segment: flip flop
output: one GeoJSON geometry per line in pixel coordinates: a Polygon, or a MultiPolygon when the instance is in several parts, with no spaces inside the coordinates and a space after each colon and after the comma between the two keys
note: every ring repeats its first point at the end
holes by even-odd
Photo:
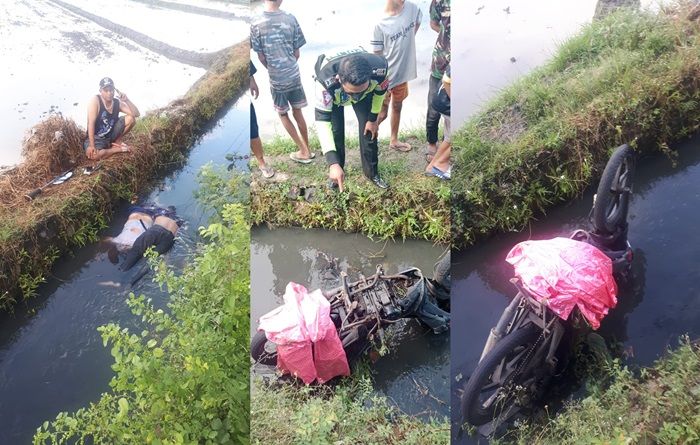
{"type": "Polygon", "coordinates": [[[436,167],[433,167],[432,170],[434,175],[442,180],[449,180],[451,179],[451,175],[449,171],[444,172],[436,167]]]}
{"type": "Polygon", "coordinates": [[[313,155],[309,158],[308,159],[300,158],[297,156],[296,152],[292,152],[294,153],[290,153],[289,157],[294,161],[303,164],[310,164],[315,155],[313,155]]]}
{"type": "Polygon", "coordinates": [[[409,152],[412,148],[410,144],[403,142],[399,142],[396,144],[390,144],[389,146],[390,148],[400,152],[409,152]]]}
{"type": "Polygon", "coordinates": [[[274,169],[271,167],[267,166],[263,168],[260,168],[261,176],[262,174],[263,178],[268,179],[273,177],[275,173],[274,169]]]}

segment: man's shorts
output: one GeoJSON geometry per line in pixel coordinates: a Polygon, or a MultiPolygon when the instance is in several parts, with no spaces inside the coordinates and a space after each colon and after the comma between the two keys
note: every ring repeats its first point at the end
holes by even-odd
{"type": "MultiPolygon", "coordinates": [[[[99,150],[104,149],[110,148],[111,144],[118,138],[122,135],[125,129],[125,116],[121,116],[117,121],[111,131],[107,135],[103,137],[99,137],[95,136],[95,149],[99,150]]],[[[84,141],[84,150],[87,150],[89,143],[89,138],[84,141]]]]}
{"type": "Polygon", "coordinates": [[[275,110],[280,114],[284,114],[288,112],[290,108],[299,109],[307,106],[307,100],[303,88],[300,83],[299,87],[289,91],[280,92],[271,87],[271,91],[275,110]]]}
{"type": "Polygon", "coordinates": [[[251,140],[255,139],[259,137],[259,131],[255,109],[251,101],[250,108],[250,138],[251,140]]]}
{"type": "Polygon", "coordinates": [[[404,82],[388,90],[385,95],[383,105],[387,107],[392,99],[394,103],[400,103],[408,97],[409,91],[408,86],[408,82],[404,82]]]}

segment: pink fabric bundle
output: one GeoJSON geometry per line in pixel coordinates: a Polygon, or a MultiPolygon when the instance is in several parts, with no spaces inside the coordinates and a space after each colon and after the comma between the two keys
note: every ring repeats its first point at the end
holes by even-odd
{"type": "Polygon", "coordinates": [[[330,304],[319,289],[309,294],[304,286],[291,282],[287,286],[284,297],[284,304],[260,318],[258,329],[265,331],[267,339],[276,344],[278,357],[277,367],[284,372],[288,372],[302,380],[306,385],[316,380],[321,384],[337,376],[346,376],[350,374],[347,358],[330,315],[330,304]]]}
{"type": "Polygon", "coordinates": [[[598,329],[601,321],[611,308],[617,305],[617,288],[612,272],[612,261],[601,251],[592,245],[567,238],[555,238],[550,240],[526,241],[518,244],[507,254],[506,261],[514,266],[516,276],[521,279],[524,288],[540,301],[544,301],[553,312],[563,319],[567,319],[576,305],[594,329],[598,329]]]}

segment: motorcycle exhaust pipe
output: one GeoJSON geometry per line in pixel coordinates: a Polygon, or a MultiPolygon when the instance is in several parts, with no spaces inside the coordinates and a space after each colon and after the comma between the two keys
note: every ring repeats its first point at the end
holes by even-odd
{"type": "Polygon", "coordinates": [[[513,317],[515,311],[519,305],[523,295],[519,292],[503,312],[496,326],[490,330],[490,332],[480,358],[479,363],[490,352],[498,341],[504,336],[507,325],[513,317]]]}

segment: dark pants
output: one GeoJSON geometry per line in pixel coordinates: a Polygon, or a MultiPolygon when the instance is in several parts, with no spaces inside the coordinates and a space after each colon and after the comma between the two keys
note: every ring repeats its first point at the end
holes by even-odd
{"type": "Polygon", "coordinates": [[[168,251],[172,246],[174,242],[174,234],[167,229],[159,225],[154,224],[137,238],[128,253],[124,261],[120,267],[120,269],[125,271],[131,269],[143,256],[148,247],[153,246],[155,250],[158,254],[162,254],[168,251]]]}
{"type": "Polygon", "coordinates": [[[433,144],[438,143],[438,130],[441,113],[434,109],[432,105],[434,98],[437,94],[441,85],[441,80],[431,75],[430,78],[429,85],[428,104],[426,120],[426,139],[428,143],[433,144]]]}
{"type": "MultiPolygon", "coordinates": [[[[377,139],[371,139],[364,135],[364,129],[371,111],[372,95],[370,94],[361,101],[352,105],[358,120],[360,153],[363,172],[366,177],[370,179],[378,175],[378,148],[377,139]]],[[[345,157],[345,134],[344,107],[333,104],[331,112],[331,121],[335,145],[339,160],[339,165],[344,169],[345,157]]]]}

